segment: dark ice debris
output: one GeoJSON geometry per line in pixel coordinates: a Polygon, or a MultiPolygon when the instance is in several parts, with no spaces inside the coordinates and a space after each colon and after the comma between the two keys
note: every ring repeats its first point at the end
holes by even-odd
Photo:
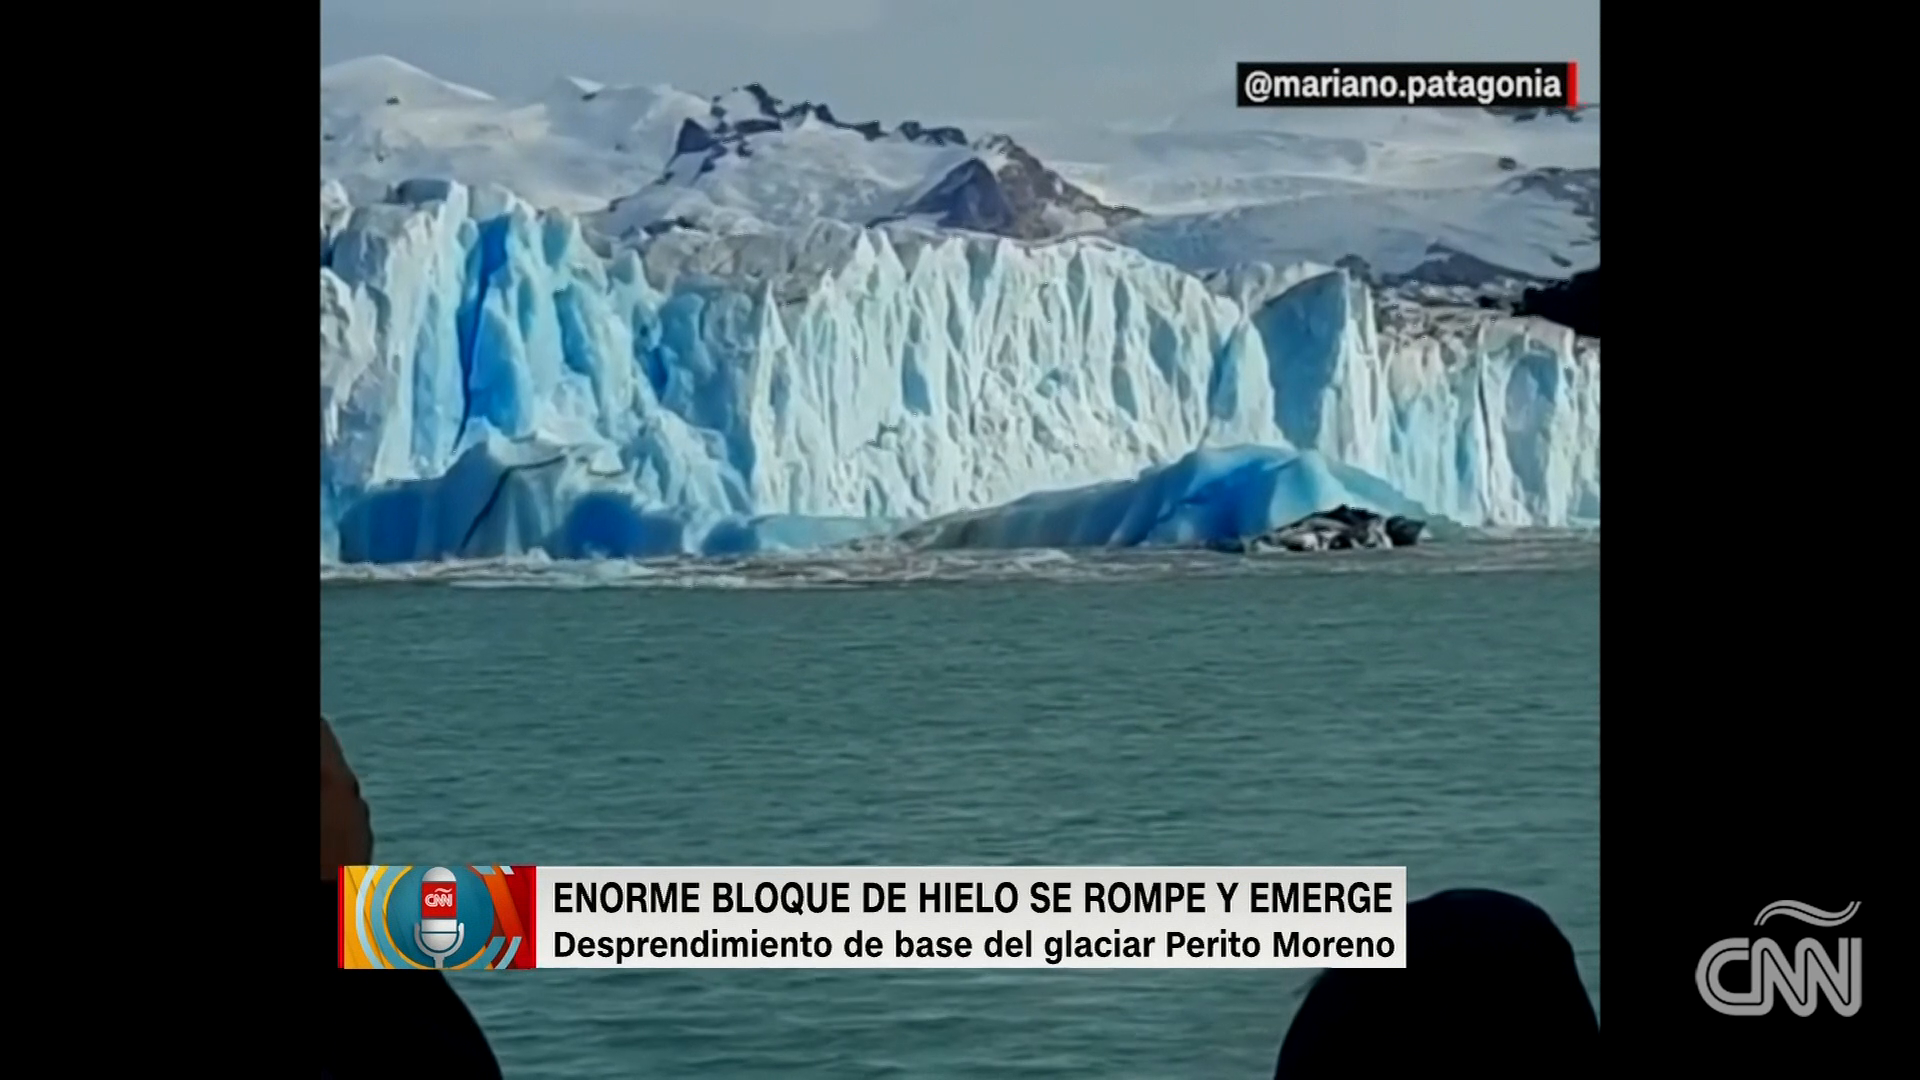
{"type": "Polygon", "coordinates": [[[1314,551],[1409,547],[1417,543],[1425,530],[1425,521],[1402,516],[1385,516],[1342,504],[1332,510],[1317,512],[1299,520],[1256,535],[1210,542],[1208,546],[1215,550],[1235,554],[1256,554],[1271,551],[1314,551]]]}

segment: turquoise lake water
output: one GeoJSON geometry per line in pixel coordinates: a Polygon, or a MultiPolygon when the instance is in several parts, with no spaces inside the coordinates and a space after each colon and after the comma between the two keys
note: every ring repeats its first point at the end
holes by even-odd
{"type": "MultiPolygon", "coordinates": [[[[322,698],[372,803],[380,861],[577,864],[1406,865],[1414,897],[1457,885],[1508,888],[1542,904],[1572,938],[1589,991],[1599,1005],[1599,542],[1556,538],[1254,560],[1027,558],[856,566],[787,562],[444,573],[416,583],[322,584],[322,698]]],[[[529,971],[456,975],[511,1078],[651,1077],[1266,1078],[1308,971],[774,972],[529,971]]]]}

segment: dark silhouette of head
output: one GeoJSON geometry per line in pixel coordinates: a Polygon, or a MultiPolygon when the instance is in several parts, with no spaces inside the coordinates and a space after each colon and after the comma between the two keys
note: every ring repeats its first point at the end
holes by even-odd
{"type": "Polygon", "coordinates": [[[1598,1076],[1599,1027],[1568,941],[1544,911],[1524,899],[1491,890],[1452,890],[1415,901],[1407,907],[1406,969],[1335,969],[1324,974],[1310,989],[1282,1043],[1275,1080],[1384,1075],[1403,1069],[1414,1075],[1456,1075],[1482,1079],[1598,1076]]]}

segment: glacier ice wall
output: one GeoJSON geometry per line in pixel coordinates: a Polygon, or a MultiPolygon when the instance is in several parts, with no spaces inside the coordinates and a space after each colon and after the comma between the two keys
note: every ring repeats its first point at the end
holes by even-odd
{"type": "MultiPolygon", "coordinates": [[[[507,191],[416,180],[379,205],[352,206],[336,184],[321,187],[321,558],[381,562],[548,551],[553,556],[747,551],[813,546],[1078,486],[1112,504],[1112,481],[1130,478],[1141,497],[1163,501],[1175,492],[1159,468],[1188,457],[1188,481],[1218,493],[1213,471],[1247,478],[1335,469],[1363,489],[1362,470],[1462,523],[1560,524],[1598,508],[1598,353],[1512,322],[1440,340],[1376,326],[1369,297],[1340,272],[1293,272],[1283,284],[1236,298],[1132,250],[1093,240],[1044,246],[959,237],[910,240],[832,223],[784,233],[715,237],[602,259],[570,215],[538,212],[507,191]],[[1214,449],[1246,448],[1230,469],[1214,449]]],[[[1071,526],[1072,500],[1058,502],[1047,535],[1107,543],[1160,541],[1174,533],[1071,526]]],[[[1014,543],[1021,533],[971,527],[980,542],[1014,543]]],[[[1290,504],[1270,496],[1255,518],[1290,504]]]]}
{"type": "Polygon", "coordinates": [[[1599,520],[1600,369],[1598,344],[1550,323],[1403,303],[1378,304],[1365,286],[1343,274],[1329,273],[1308,279],[1253,310],[1251,318],[1265,344],[1276,408],[1275,419],[1287,441],[1383,479],[1435,511],[1462,523],[1510,526],[1559,526],[1599,520]]]}

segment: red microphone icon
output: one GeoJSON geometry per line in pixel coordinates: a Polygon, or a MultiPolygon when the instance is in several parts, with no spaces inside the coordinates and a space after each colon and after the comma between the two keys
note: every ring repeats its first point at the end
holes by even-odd
{"type": "Polygon", "coordinates": [[[445,867],[434,867],[427,871],[422,879],[420,920],[415,932],[416,944],[423,953],[433,958],[435,968],[444,968],[446,959],[459,950],[464,940],[464,925],[458,921],[458,886],[454,874],[445,867]]]}

